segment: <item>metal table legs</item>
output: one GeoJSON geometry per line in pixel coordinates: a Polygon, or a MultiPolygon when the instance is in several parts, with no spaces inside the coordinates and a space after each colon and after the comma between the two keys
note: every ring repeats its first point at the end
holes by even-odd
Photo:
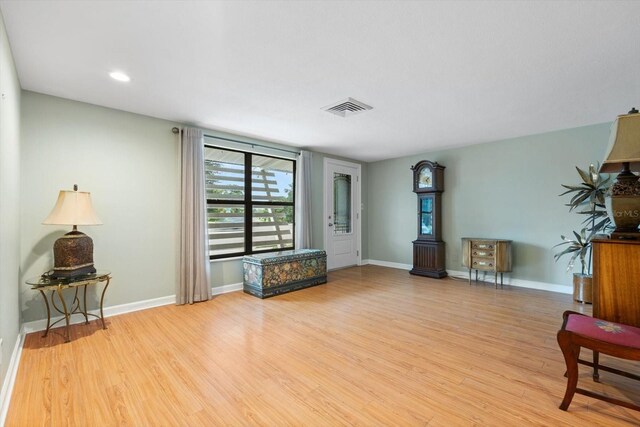
{"type": "Polygon", "coordinates": [[[74,295],[70,309],[64,299],[62,291],[68,287],[58,286],[52,290],[48,299],[44,290],[39,290],[44,300],[47,312],[47,325],[42,337],[46,337],[51,329],[58,323],[65,320],[65,331],[63,335],[66,343],[70,341],[70,325],[71,315],[79,313],[83,315],[85,320],[84,324],[89,324],[88,316],[92,316],[100,320],[103,329],[107,329],[104,319],[103,306],[105,294],[110,282],[109,276],[101,293],[99,309],[101,314],[97,315],[87,311],[87,302],[86,297],[88,284],[79,285],[74,287],[74,295]],[[64,316],[51,324],[51,310],[49,300],[50,298],[52,307],[59,313],[64,316]],[[83,301],[81,305],[78,293],[80,287],[83,288],[83,301]],[[56,295],[61,307],[56,303],[56,295]]]}
{"type": "MultiPolygon", "coordinates": [[[[497,290],[498,286],[498,272],[494,272],[494,281],[495,287],[497,290]]],[[[472,270],[474,270],[474,269],[469,269],[469,283],[471,286],[472,278],[472,270]]],[[[500,287],[503,287],[503,272],[500,272],[500,287]]],[[[475,282],[478,282],[478,269],[475,269],[475,277],[475,282]]]]}

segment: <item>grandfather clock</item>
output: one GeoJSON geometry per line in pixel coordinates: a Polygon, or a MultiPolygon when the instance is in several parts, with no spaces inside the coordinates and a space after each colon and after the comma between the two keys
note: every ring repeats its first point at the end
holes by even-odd
{"type": "Polygon", "coordinates": [[[435,162],[424,160],[411,167],[413,174],[413,191],[417,194],[418,204],[417,209],[418,237],[413,243],[413,266],[411,274],[437,278],[447,277],[445,266],[445,244],[442,240],[441,215],[441,196],[444,189],[444,171],[445,167],[435,162]]]}

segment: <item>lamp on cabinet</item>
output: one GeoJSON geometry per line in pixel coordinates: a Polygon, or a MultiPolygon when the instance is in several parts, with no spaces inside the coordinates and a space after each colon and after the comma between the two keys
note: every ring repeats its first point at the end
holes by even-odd
{"type": "Polygon", "coordinates": [[[610,173],[619,172],[616,181],[611,188],[611,203],[612,219],[616,226],[615,230],[612,234],[613,238],[636,238],[640,237],[638,229],[640,222],[640,181],[638,176],[632,172],[640,171],[640,115],[637,109],[633,108],[628,114],[619,116],[613,124],[606,156],[599,172],[610,173]]]}
{"type": "Polygon", "coordinates": [[[93,241],[89,236],[77,230],[77,226],[101,225],[102,221],[98,217],[93,208],[90,193],[77,191],[78,187],[74,185],[74,191],[60,190],[55,206],[43,223],[47,225],[73,225],[73,230],[58,239],[54,244],[54,269],[50,276],[58,278],[72,278],[96,272],[93,262],[93,241]]]}

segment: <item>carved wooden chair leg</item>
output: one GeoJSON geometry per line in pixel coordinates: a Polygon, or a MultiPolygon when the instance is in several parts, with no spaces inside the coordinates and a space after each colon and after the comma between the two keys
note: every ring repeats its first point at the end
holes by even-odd
{"type": "Polygon", "coordinates": [[[564,331],[559,331],[557,337],[558,342],[564,357],[567,369],[565,375],[567,378],[567,386],[563,400],[559,408],[566,411],[568,408],[575,394],[578,380],[578,359],[580,351],[580,347],[573,344],[568,333],[564,331]]]}
{"type": "Polygon", "coordinates": [[[578,377],[578,365],[583,364],[594,368],[594,380],[598,380],[598,370],[604,371],[640,381],[640,376],[608,366],[599,364],[599,353],[626,360],[640,361],[640,328],[595,318],[571,311],[565,311],[563,324],[557,335],[557,340],[564,357],[566,365],[567,387],[560,409],[567,410],[575,394],[580,394],[634,410],[640,411],[640,406],[628,400],[622,400],[590,390],[577,387],[578,377]],[[593,351],[593,363],[579,358],[581,347],[593,351]]]}
{"type": "Polygon", "coordinates": [[[593,381],[595,382],[599,382],[599,352],[594,350],[593,353],[593,381]]]}

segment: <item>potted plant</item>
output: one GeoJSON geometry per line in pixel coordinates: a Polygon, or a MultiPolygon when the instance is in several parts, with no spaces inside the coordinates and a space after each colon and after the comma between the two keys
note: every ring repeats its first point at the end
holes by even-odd
{"type": "Polygon", "coordinates": [[[611,222],[605,207],[605,196],[611,184],[608,175],[605,179],[599,172],[599,164],[596,168],[592,163],[586,172],[577,167],[575,168],[583,182],[576,186],[562,185],[566,190],[559,196],[572,195],[570,201],[566,204],[571,212],[575,210],[578,214],[586,216],[583,222],[584,226],[579,232],[573,231],[573,237],[561,236],[562,242],[553,247],[565,247],[562,251],[555,254],[554,258],[556,262],[565,255],[570,255],[567,271],[573,270],[576,259],[580,260],[581,272],[573,274],[574,294],[574,300],[586,303],[591,303],[592,299],[591,271],[592,239],[598,234],[604,233],[610,228],[611,222]]]}

